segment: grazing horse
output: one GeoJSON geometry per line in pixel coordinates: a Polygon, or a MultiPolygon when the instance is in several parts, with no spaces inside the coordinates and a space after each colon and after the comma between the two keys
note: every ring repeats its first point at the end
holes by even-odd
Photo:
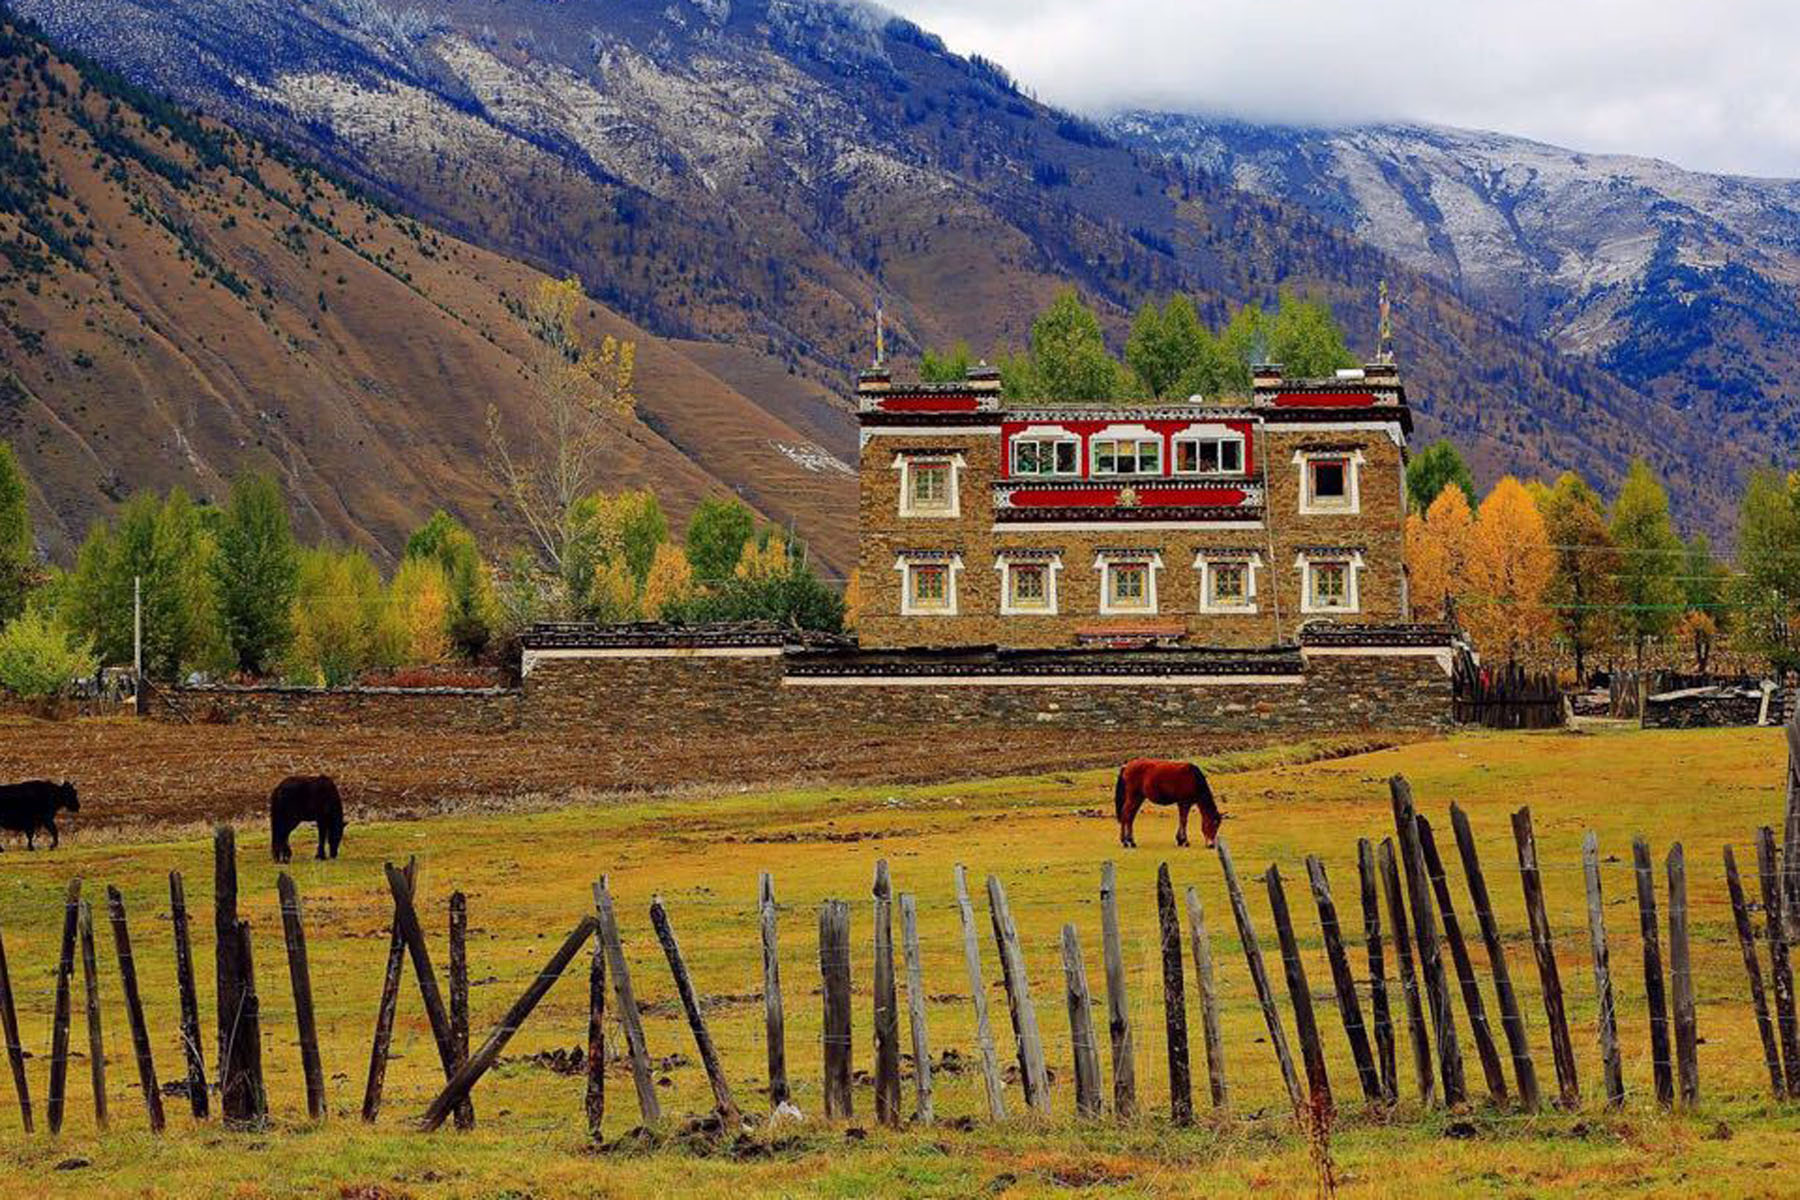
{"type": "Polygon", "coordinates": [[[314,821],[318,829],[317,859],[327,858],[327,845],[332,859],[337,857],[345,822],[341,797],[333,779],[327,775],[314,776],[292,776],[283,780],[270,795],[270,810],[272,833],[272,857],[283,864],[292,860],[288,836],[303,822],[314,821]]]}
{"type": "Polygon", "coordinates": [[[1223,819],[1206,778],[1198,766],[1191,763],[1148,759],[1133,759],[1119,770],[1115,786],[1115,810],[1120,826],[1121,845],[1135,848],[1133,827],[1136,816],[1145,802],[1178,806],[1179,823],[1175,844],[1185,847],[1190,844],[1187,831],[1189,810],[1196,805],[1200,808],[1203,836],[1208,849],[1215,846],[1220,825],[1223,819]]]}

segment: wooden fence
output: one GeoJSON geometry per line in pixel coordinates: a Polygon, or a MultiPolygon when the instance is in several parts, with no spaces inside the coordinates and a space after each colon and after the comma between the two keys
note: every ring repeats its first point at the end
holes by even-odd
{"type": "Polygon", "coordinates": [[[1454,720],[1460,724],[1475,724],[1498,729],[1538,729],[1559,728],[1567,723],[1567,707],[1563,694],[1553,675],[1529,673],[1515,663],[1494,669],[1480,668],[1468,655],[1458,655],[1454,668],[1453,689],[1454,720]]]}
{"type": "MultiPolygon", "coordinates": [[[[1531,809],[1519,808],[1511,823],[1530,951],[1523,955],[1499,925],[1469,819],[1453,804],[1447,814],[1454,859],[1401,776],[1389,780],[1394,836],[1353,846],[1357,887],[1337,891],[1322,858],[1308,857],[1302,879],[1270,866],[1259,876],[1280,965],[1274,979],[1248,885],[1223,840],[1216,853],[1239,945],[1267,1034],[1265,1049],[1223,1045],[1212,935],[1195,888],[1178,897],[1166,863],[1155,888],[1171,1124],[1195,1121],[1192,1042],[1202,1044],[1209,1105],[1229,1108],[1234,1074],[1274,1066],[1297,1121],[1313,1131],[1353,1095],[1374,1112],[1389,1111],[1409,1089],[1424,1108],[1581,1106],[1580,1061],[1597,1062],[1605,1105],[1625,1104],[1620,1042],[1648,1036],[1657,1104],[1691,1109],[1701,1097],[1686,858],[1680,842],[1665,848],[1660,865],[1642,837],[1630,847],[1649,1021],[1635,1035],[1617,1020],[1627,981],[1612,974],[1610,948],[1623,931],[1607,927],[1597,838],[1590,832],[1579,847],[1597,1020],[1591,1035],[1570,1028],[1531,809]],[[1296,931],[1309,896],[1329,972],[1328,1004],[1318,1008],[1296,931]],[[1548,1046],[1533,1044],[1513,972],[1536,972],[1548,1046]],[[1349,1047],[1354,1077],[1332,1079],[1323,1042],[1333,1009],[1349,1047]],[[1200,1036],[1189,1037],[1189,987],[1198,999],[1200,1036]],[[1400,1046],[1410,1060],[1411,1089],[1403,1087],[1400,1046]],[[1487,959],[1486,989],[1474,961],[1487,959]]],[[[365,1122],[379,1118],[399,994],[410,964],[444,1082],[414,1122],[423,1130],[476,1123],[475,1088],[568,965],[588,952],[583,1115],[596,1138],[604,1117],[608,1004],[624,1039],[640,1122],[653,1127],[664,1117],[608,880],[500,1020],[470,1048],[466,902],[452,895],[448,969],[441,981],[420,924],[411,863],[384,869],[393,912],[361,1107],[365,1122]]],[[[1790,954],[1800,935],[1800,802],[1791,765],[1786,827],[1755,831],[1755,893],[1748,891],[1732,847],[1722,862],[1749,1003],[1774,1098],[1800,1099],[1800,1033],[1790,954]]],[[[873,1117],[888,1126],[939,1119],[914,894],[896,891],[886,862],[878,862],[872,883],[873,1117]],[[913,1063],[910,1098],[902,1095],[902,977],[905,1035],[913,1063]]],[[[1045,1030],[1003,880],[987,877],[985,930],[961,867],[953,879],[986,1117],[1000,1121],[1012,1113],[984,977],[983,943],[992,938],[1016,1063],[1019,1114],[1052,1112],[1045,1030]]],[[[1138,1117],[1138,1079],[1114,870],[1103,863],[1098,881],[1105,1013],[1099,1018],[1078,927],[1064,924],[1059,941],[1064,995],[1076,1117],[1138,1117]],[[1102,1044],[1111,1058],[1110,1097],[1103,1084],[1102,1044]]],[[[216,1097],[226,1125],[256,1128],[268,1121],[263,1012],[249,924],[239,917],[234,834],[215,831],[216,1097]]],[[[97,1124],[109,1124],[92,909],[80,878],[67,885],[57,969],[45,1123],[57,1133],[67,1108],[74,979],[79,956],[97,1124]]],[[[817,914],[823,1117],[853,1118],[851,902],[827,899],[817,914]]],[[[736,1128],[745,1110],[724,1069],[677,933],[678,914],[658,896],[647,911],[710,1089],[718,1129],[736,1128]]],[[[282,934],[309,1116],[324,1119],[328,1075],[319,1055],[302,898],[285,871],[278,878],[282,934]]],[[[774,878],[761,876],[756,910],[770,1108],[793,1114],[774,878]]],[[[209,1117],[209,1094],[183,881],[168,878],[179,997],[182,1095],[197,1120],[209,1117]]],[[[160,1132],[166,1124],[123,898],[108,888],[106,905],[147,1125],[160,1132]]],[[[36,1127],[5,948],[0,943],[0,1021],[24,1129],[36,1127]]]]}

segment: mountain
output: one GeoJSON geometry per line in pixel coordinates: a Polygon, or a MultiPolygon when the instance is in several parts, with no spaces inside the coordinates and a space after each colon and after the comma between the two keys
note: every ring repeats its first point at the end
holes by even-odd
{"type": "Polygon", "coordinates": [[[1384,124],[1334,129],[1276,127],[1155,112],[1127,112],[1108,121],[1109,130],[1132,145],[1170,155],[1246,190],[1292,204],[1455,287],[1461,294],[1603,368],[1626,383],[1701,419],[1720,441],[1752,442],[1764,456],[1787,454],[1800,432],[1800,182],[1702,174],[1652,159],[1585,153],[1498,134],[1419,125],[1384,124]]]}
{"type": "MultiPolygon", "coordinates": [[[[992,62],[955,56],[919,27],[856,4],[798,0],[15,0],[57,40],[233,125],[282,142],[416,219],[497,254],[581,278],[591,293],[834,459],[856,453],[844,400],[849,372],[869,359],[876,305],[884,305],[900,356],[962,337],[981,348],[1022,342],[1032,317],[1063,285],[1079,285],[1121,343],[1131,308],[1146,298],[1187,289],[1211,319],[1290,285],[1330,300],[1362,349],[1373,349],[1377,283],[1387,279],[1396,298],[1398,349],[1425,436],[1454,435],[1483,475],[1577,468],[1608,483],[1639,453],[1676,483],[1684,517],[1717,531],[1725,522],[1733,483],[1755,456],[1737,444],[1718,445],[1705,421],[1575,356],[1315,213],[1123,143],[1094,125],[1031,100],[992,62]]],[[[753,464],[706,463],[695,430],[645,423],[714,475],[770,499],[785,485],[753,464]]],[[[854,505],[829,516],[850,539],[854,505]]]]}
{"type": "MultiPolygon", "coordinates": [[[[393,552],[433,507],[446,506],[498,538],[497,490],[483,464],[490,402],[516,438],[530,439],[526,399],[536,351],[519,313],[543,274],[433,230],[333,181],[286,153],[148,96],[101,69],[64,61],[26,31],[0,24],[0,238],[0,434],[18,446],[34,488],[45,547],[65,559],[88,523],[136,488],[178,485],[217,499],[235,471],[253,465],[277,471],[293,497],[302,531],[393,552]]],[[[608,333],[637,340],[639,409],[612,438],[604,468],[612,485],[653,485],[678,519],[702,496],[736,489],[771,519],[796,524],[831,565],[845,565],[853,554],[841,512],[853,504],[853,477],[805,433],[744,398],[698,360],[597,303],[583,320],[592,336],[608,333]]]]}

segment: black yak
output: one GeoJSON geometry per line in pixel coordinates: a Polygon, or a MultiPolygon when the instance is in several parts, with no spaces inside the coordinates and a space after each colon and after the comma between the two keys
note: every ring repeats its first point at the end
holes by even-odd
{"type": "Polygon", "coordinates": [[[59,833],[55,820],[56,811],[79,812],[79,802],[76,788],[68,782],[55,783],[45,780],[36,780],[16,784],[0,786],[0,829],[26,834],[28,849],[35,850],[35,833],[41,829],[50,833],[52,850],[59,846],[59,833]]]}
{"type": "Polygon", "coordinates": [[[270,797],[270,812],[272,832],[272,857],[283,864],[292,860],[288,837],[302,822],[315,821],[318,831],[317,859],[327,858],[327,846],[330,858],[337,858],[345,823],[341,797],[333,779],[328,776],[290,776],[276,786],[270,797]]]}

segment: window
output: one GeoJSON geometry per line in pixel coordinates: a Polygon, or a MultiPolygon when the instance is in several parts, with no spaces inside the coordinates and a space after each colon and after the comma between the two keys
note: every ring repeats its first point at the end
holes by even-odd
{"type": "Polygon", "coordinates": [[[1114,565],[1110,571],[1110,604],[1117,608],[1141,608],[1146,606],[1148,601],[1148,567],[1144,564],[1132,563],[1114,565]]]}
{"type": "Polygon", "coordinates": [[[1008,616],[1054,615],[1057,610],[1056,576],[1061,567],[1060,553],[1054,551],[1032,550],[1001,551],[996,561],[996,568],[1001,574],[1001,613],[1008,616]]]}
{"type": "Polygon", "coordinates": [[[1311,498],[1315,505],[1341,505],[1348,501],[1347,481],[1347,464],[1342,460],[1316,460],[1309,463],[1311,498]]]}
{"type": "Polygon", "coordinates": [[[1295,564],[1302,569],[1302,611],[1306,613],[1354,613],[1359,611],[1359,575],[1363,564],[1360,551],[1304,551],[1295,564]]]}
{"type": "Polygon", "coordinates": [[[1078,474],[1078,441],[1073,438],[1015,438],[1012,442],[1012,474],[1026,476],[1072,476],[1078,474]]]}
{"type": "Polygon", "coordinates": [[[1201,572],[1200,589],[1200,611],[1217,613],[1256,613],[1257,584],[1256,575],[1262,564],[1261,556],[1253,552],[1228,550],[1202,550],[1196,555],[1195,567],[1201,572]]]}
{"type": "Polygon", "coordinates": [[[903,452],[895,457],[894,466],[900,473],[900,516],[905,517],[936,518],[955,518],[959,516],[959,477],[965,461],[960,454],[943,454],[912,452],[903,452]]]}
{"type": "Polygon", "coordinates": [[[1240,437],[1177,438],[1174,443],[1175,471],[1179,474],[1241,474],[1244,469],[1244,440],[1240,437]]]}
{"type": "Polygon", "coordinates": [[[1339,513],[1352,514],[1359,512],[1359,470],[1364,457],[1360,450],[1298,451],[1293,459],[1300,470],[1300,511],[1304,516],[1339,513]]]}
{"type": "Polygon", "coordinates": [[[950,465],[946,462],[920,462],[912,465],[909,472],[911,507],[915,512],[941,511],[950,506],[950,465]]]}
{"type": "Polygon", "coordinates": [[[1012,605],[1018,608],[1042,608],[1047,602],[1048,595],[1047,586],[1048,567],[1043,564],[1018,564],[1011,569],[1010,574],[1012,605]]]}
{"type": "Polygon", "coordinates": [[[912,606],[916,609],[939,609],[947,607],[949,602],[949,570],[946,564],[922,564],[913,567],[910,573],[912,606]]]}
{"type": "Polygon", "coordinates": [[[1095,565],[1102,571],[1100,609],[1102,615],[1148,615],[1157,612],[1157,573],[1162,564],[1160,556],[1153,551],[1101,551],[1095,565]]]}
{"type": "Polygon", "coordinates": [[[1312,603],[1315,608],[1343,608],[1349,605],[1349,564],[1344,562],[1321,562],[1313,564],[1311,569],[1312,589],[1312,603]]]}
{"type": "Polygon", "coordinates": [[[962,565],[960,556],[952,553],[928,551],[907,551],[896,560],[895,569],[902,574],[901,610],[902,616],[951,616],[957,614],[958,578],[962,565]]]}
{"type": "Polygon", "coordinates": [[[1161,475],[1161,440],[1156,438],[1130,439],[1095,439],[1092,443],[1093,473],[1103,475],[1161,475]]]}
{"type": "Polygon", "coordinates": [[[1241,561],[1215,564],[1210,570],[1210,603],[1215,607],[1242,607],[1248,603],[1248,565],[1241,561]]]}

